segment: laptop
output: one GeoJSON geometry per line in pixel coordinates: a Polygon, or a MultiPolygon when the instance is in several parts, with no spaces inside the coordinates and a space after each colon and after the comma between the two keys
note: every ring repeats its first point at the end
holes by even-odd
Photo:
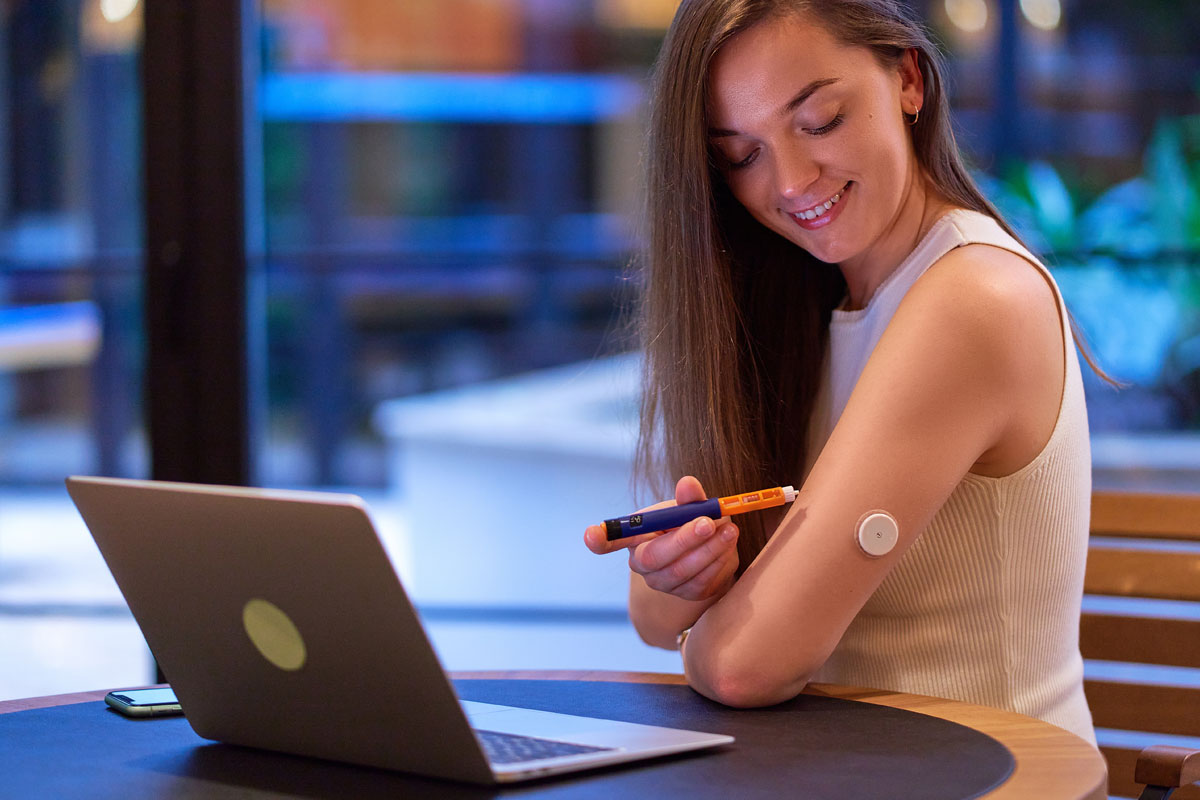
{"type": "Polygon", "coordinates": [[[352,495],[252,489],[72,476],[66,486],[195,732],[206,739],[480,784],[512,782],[733,743],[731,736],[651,726],[459,700],[384,549],[362,500],[352,495]]]}

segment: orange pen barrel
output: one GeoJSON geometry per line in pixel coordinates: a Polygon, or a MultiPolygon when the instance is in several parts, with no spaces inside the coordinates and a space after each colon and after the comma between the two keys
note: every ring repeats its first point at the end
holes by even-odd
{"type": "Polygon", "coordinates": [[[773,507],[780,506],[793,501],[798,493],[791,485],[786,487],[777,487],[725,497],[719,499],[722,515],[738,514],[773,507]]]}

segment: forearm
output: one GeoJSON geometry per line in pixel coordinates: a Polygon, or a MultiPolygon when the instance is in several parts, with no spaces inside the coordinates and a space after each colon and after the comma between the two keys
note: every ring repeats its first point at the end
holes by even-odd
{"type": "Polygon", "coordinates": [[[760,554],[719,602],[710,606],[692,628],[681,657],[689,685],[708,698],[735,707],[756,707],[777,703],[797,695],[828,656],[842,632],[820,622],[848,618],[837,610],[842,606],[841,590],[820,580],[796,580],[799,570],[780,563],[781,549],[795,533],[793,525],[782,524],[760,554]]]}
{"type": "Polygon", "coordinates": [[[715,701],[734,707],[757,707],[774,704],[790,698],[802,691],[817,664],[806,659],[795,661],[795,639],[804,633],[793,629],[790,637],[782,639],[752,622],[753,616],[737,599],[726,595],[695,622],[683,648],[682,663],[689,685],[699,693],[715,701]]]}
{"type": "Polygon", "coordinates": [[[719,594],[704,600],[690,601],[650,588],[638,573],[631,572],[629,606],[630,616],[635,628],[643,640],[648,644],[666,649],[675,649],[677,634],[693,625],[707,609],[719,599],[719,594]]]}

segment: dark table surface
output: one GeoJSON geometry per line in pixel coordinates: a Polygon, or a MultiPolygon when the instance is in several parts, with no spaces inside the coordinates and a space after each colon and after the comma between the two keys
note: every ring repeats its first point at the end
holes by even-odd
{"type": "MultiPolygon", "coordinates": [[[[1016,764],[1010,775],[988,773],[1004,782],[982,796],[997,800],[1032,797],[1104,799],[1106,775],[1103,757],[1089,744],[1059,727],[1014,713],[942,699],[892,692],[815,684],[785,710],[815,719],[821,713],[842,714],[835,699],[858,701],[947,720],[985,734],[1008,750],[1016,764]]],[[[159,772],[189,779],[169,784],[179,796],[187,796],[192,779],[242,774],[245,779],[233,788],[263,792],[252,796],[324,796],[314,784],[311,791],[296,791],[301,784],[254,781],[246,777],[282,770],[281,774],[308,770],[310,783],[327,779],[345,788],[345,781],[352,777],[365,797],[371,788],[400,789],[398,782],[418,780],[372,771],[203,743],[177,718],[178,731],[161,730],[186,745],[187,757],[179,756],[174,766],[162,762],[159,772]],[[324,765],[313,772],[312,764],[324,765]]],[[[498,681],[515,681],[512,691],[528,698],[544,695],[549,708],[569,697],[585,699],[598,693],[573,694],[570,687],[541,687],[528,681],[600,681],[630,684],[662,684],[679,687],[641,698],[637,686],[609,687],[614,700],[638,701],[633,707],[653,697],[688,708],[704,700],[684,689],[681,675],[588,671],[528,671],[512,672],[456,673],[459,690],[464,699],[499,700],[495,693],[506,688],[498,681]]],[[[632,791],[639,780],[690,780],[718,767],[736,769],[745,760],[721,753],[651,763],[648,767],[613,769],[586,776],[510,788],[503,793],[557,797],[589,797],[610,782],[623,784],[623,791],[632,791]]],[[[105,690],[0,702],[0,713],[37,709],[102,700],[105,690]]],[[[905,725],[915,725],[943,748],[952,747],[942,737],[953,735],[952,726],[930,724],[922,728],[921,720],[890,712],[864,717],[904,737],[905,725]]],[[[426,796],[492,797],[496,791],[430,781],[419,794],[426,796]]],[[[65,708],[62,720],[28,720],[43,725],[90,725],[101,721],[65,708]]],[[[965,777],[953,774],[955,759],[933,760],[930,769],[942,770],[942,782],[949,786],[965,777]]],[[[714,713],[731,715],[728,724],[750,725],[752,717],[715,706],[714,713]]],[[[919,792],[901,791],[897,782],[895,796],[922,796],[919,792]]],[[[744,728],[738,740],[745,743],[754,726],[744,728]]],[[[895,769],[898,782],[913,770],[895,769]]],[[[929,785],[934,785],[938,774],[928,773],[929,785]]],[[[809,773],[797,772],[798,777],[809,780],[809,773]]],[[[680,792],[692,792],[681,784],[680,792]]]]}

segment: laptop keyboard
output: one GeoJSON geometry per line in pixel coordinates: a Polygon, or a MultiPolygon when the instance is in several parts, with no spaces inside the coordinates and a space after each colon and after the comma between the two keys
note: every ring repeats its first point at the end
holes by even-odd
{"type": "Polygon", "coordinates": [[[508,764],[577,754],[613,750],[617,748],[591,746],[512,734],[476,729],[476,733],[490,762],[494,764],[508,764]]]}

